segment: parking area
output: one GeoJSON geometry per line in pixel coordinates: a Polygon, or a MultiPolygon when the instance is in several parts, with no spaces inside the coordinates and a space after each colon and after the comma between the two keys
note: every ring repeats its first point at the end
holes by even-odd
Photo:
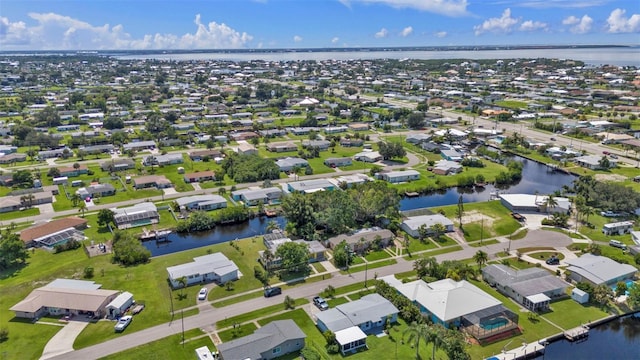
{"type": "Polygon", "coordinates": [[[83,321],[71,320],[59,331],[53,336],[45,346],[41,359],[46,359],[50,358],[73,351],[73,344],[76,338],[84,329],[88,323],[87,321],[83,321]]]}

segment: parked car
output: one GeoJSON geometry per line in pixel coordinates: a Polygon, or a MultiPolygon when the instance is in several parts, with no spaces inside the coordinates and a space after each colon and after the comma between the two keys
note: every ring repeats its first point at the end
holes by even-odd
{"type": "Polygon", "coordinates": [[[317,307],[322,311],[327,310],[329,307],[327,303],[322,297],[318,296],[317,296],[313,298],[313,302],[316,307],[317,307]]]}
{"type": "Polygon", "coordinates": [[[559,258],[555,257],[556,256],[552,256],[546,260],[546,264],[551,265],[559,265],[560,261],[559,258]]]}
{"type": "Polygon", "coordinates": [[[618,248],[624,250],[628,249],[627,248],[626,244],[622,243],[621,241],[615,240],[610,240],[609,243],[610,246],[618,248]]]}
{"type": "Polygon", "coordinates": [[[282,293],[282,289],[279,287],[271,287],[264,290],[264,297],[270,297],[274,296],[279,295],[282,293]]]}
{"type": "Polygon", "coordinates": [[[555,141],[558,140],[554,137],[551,137],[550,139],[551,141],[555,141]]]}
{"type": "Polygon", "coordinates": [[[614,154],[610,154],[609,157],[613,159],[618,159],[618,156],[614,154]]]}
{"type": "Polygon", "coordinates": [[[207,292],[208,292],[207,288],[201,288],[198,294],[198,300],[206,300],[207,296],[207,292]]]}
{"type": "Polygon", "coordinates": [[[603,151],[604,156],[605,155],[609,155],[611,153],[608,151],[603,151]]]}
{"type": "Polygon", "coordinates": [[[116,333],[117,332],[121,332],[125,330],[132,321],[133,317],[129,315],[120,318],[116,324],[114,328],[116,333]]]}

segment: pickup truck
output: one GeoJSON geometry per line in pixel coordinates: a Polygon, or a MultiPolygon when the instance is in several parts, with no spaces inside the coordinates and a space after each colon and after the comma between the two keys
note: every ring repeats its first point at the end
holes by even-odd
{"type": "Polygon", "coordinates": [[[327,303],[322,297],[318,296],[317,296],[313,298],[313,302],[316,307],[317,307],[322,311],[327,310],[329,307],[327,303]]]}

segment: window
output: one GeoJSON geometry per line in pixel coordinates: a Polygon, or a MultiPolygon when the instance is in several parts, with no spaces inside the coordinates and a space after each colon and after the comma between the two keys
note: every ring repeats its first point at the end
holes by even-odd
{"type": "Polygon", "coordinates": [[[272,352],[273,354],[277,354],[281,352],[281,347],[277,347],[273,349],[272,352]]]}

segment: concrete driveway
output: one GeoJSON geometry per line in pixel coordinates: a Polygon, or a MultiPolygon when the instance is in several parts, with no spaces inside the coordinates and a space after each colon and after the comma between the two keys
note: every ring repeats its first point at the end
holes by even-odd
{"type": "Polygon", "coordinates": [[[53,336],[45,346],[43,353],[40,359],[47,359],[66,353],[73,351],[73,344],[76,338],[89,323],[85,321],[77,321],[71,320],[59,331],[53,336]]]}

